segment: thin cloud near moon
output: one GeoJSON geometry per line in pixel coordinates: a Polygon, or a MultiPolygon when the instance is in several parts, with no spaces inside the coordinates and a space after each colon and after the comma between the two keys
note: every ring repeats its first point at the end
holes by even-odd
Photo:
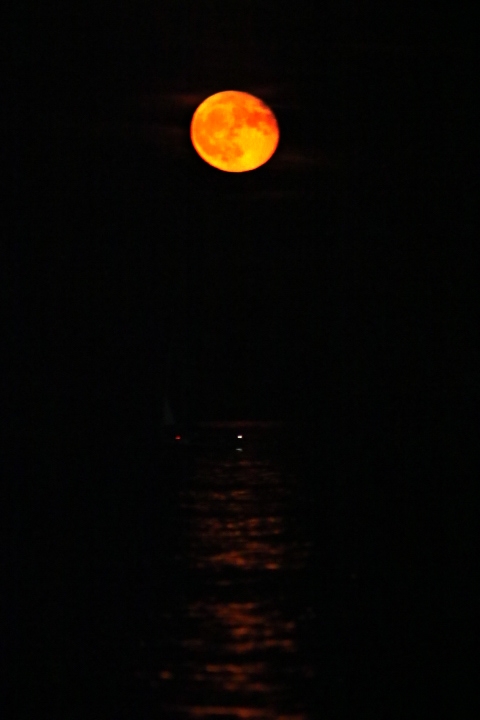
{"type": "MultiPolygon", "coordinates": [[[[150,120],[143,123],[143,131],[147,139],[169,154],[179,157],[189,155],[191,150],[190,139],[190,122],[196,109],[208,96],[208,92],[190,92],[178,93],[152,92],[143,96],[140,103],[144,113],[150,116],[150,120]]],[[[289,143],[288,135],[282,134],[281,143],[275,154],[272,170],[276,171],[309,169],[325,167],[331,167],[336,164],[329,159],[325,153],[319,152],[317,148],[297,147],[289,143]]],[[[277,86],[264,86],[252,90],[252,94],[265,100],[275,112],[299,110],[298,103],[292,98],[288,98],[289,92],[277,86]]]]}

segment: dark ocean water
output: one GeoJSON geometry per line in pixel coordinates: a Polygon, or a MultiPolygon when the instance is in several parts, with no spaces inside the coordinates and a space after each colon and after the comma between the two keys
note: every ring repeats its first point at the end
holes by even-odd
{"type": "Polygon", "coordinates": [[[207,440],[222,437],[225,446],[198,452],[175,495],[177,519],[178,545],[170,558],[163,545],[162,530],[155,522],[155,505],[150,506],[142,555],[145,569],[136,675],[158,716],[175,718],[283,718],[293,720],[306,719],[308,690],[314,675],[311,659],[301,648],[300,626],[307,622],[313,611],[301,590],[309,557],[309,543],[295,508],[295,479],[283,469],[277,456],[275,429],[268,425],[210,426],[207,440]]]}
{"type": "MultiPolygon", "coordinates": [[[[160,449],[147,466],[140,459],[109,473],[98,468],[97,487],[90,468],[79,465],[67,488],[33,493],[13,525],[16,534],[11,617],[21,631],[13,666],[13,717],[20,717],[24,710],[50,717],[131,720],[204,718],[210,720],[309,720],[358,717],[386,718],[428,715],[446,686],[458,686],[470,641],[460,632],[462,573],[453,576],[441,537],[441,511],[434,512],[394,466],[371,457],[353,462],[336,454],[314,435],[291,443],[289,428],[267,423],[229,423],[202,427],[199,447],[160,449]]],[[[446,693],[443,702],[455,707],[458,699],[446,693]]]]}

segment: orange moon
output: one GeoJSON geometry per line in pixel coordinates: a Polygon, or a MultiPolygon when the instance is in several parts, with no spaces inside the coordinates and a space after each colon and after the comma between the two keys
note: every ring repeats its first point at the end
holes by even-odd
{"type": "Polygon", "coordinates": [[[197,107],[192,119],[190,133],[193,146],[202,159],[214,167],[227,172],[241,172],[253,170],[266,163],[276,150],[279,139],[279,129],[275,116],[268,106],[255,96],[239,91],[223,91],[210,96],[197,107]]]}

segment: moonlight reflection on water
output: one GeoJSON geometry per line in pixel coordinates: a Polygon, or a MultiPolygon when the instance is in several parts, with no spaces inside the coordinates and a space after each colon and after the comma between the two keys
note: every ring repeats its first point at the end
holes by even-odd
{"type": "Polygon", "coordinates": [[[157,646],[157,666],[153,669],[155,654],[151,655],[151,672],[160,682],[162,711],[172,718],[242,718],[256,720],[307,720],[300,689],[312,672],[298,658],[297,619],[304,609],[287,600],[289,590],[308,559],[308,546],[300,541],[290,503],[290,478],[283,475],[265,441],[269,433],[266,427],[242,428],[242,455],[236,449],[238,429],[234,433],[235,443],[222,453],[199,455],[191,475],[178,496],[183,537],[186,579],[179,606],[170,613],[170,621],[175,616],[162,647],[157,646]]]}

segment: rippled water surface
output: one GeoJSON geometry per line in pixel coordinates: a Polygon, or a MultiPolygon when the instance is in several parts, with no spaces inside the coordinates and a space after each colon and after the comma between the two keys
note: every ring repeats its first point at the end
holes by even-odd
{"type": "Polygon", "coordinates": [[[308,687],[315,673],[299,646],[299,623],[305,620],[308,609],[296,591],[309,561],[309,545],[295,511],[295,480],[279,464],[276,449],[278,430],[270,425],[245,424],[236,426],[212,426],[204,431],[205,446],[198,449],[178,473],[172,468],[171,481],[177,483],[172,500],[176,510],[174,563],[168,563],[168,555],[154,532],[155,505],[150,507],[143,561],[147,570],[141,605],[143,613],[136,674],[150,698],[150,709],[167,718],[233,718],[259,720],[308,720],[308,687]],[[212,449],[208,441],[218,440],[212,449]]]}
{"type": "Polygon", "coordinates": [[[424,523],[410,492],[403,491],[387,465],[349,462],[329,450],[327,440],[318,432],[292,441],[292,430],[266,424],[244,423],[202,427],[197,443],[160,449],[149,466],[146,462],[71,485],[63,503],[32,505],[38,515],[52,519],[51,524],[25,523],[21,536],[30,554],[28,583],[15,585],[15,610],[25,621],[28,652],[21,653],[37,671],[26,670],[28,691],[15,697],[29,708],[15,717],[42,714],[53,719],[152,720],[212,719],[307,720],[428,716],[432,693],[442,686],[440,671],[448,669],[457,625],[444,622],[445,583],[435,583],[436,575],[422,559],[434,541],[434,525],[424,523]]]}

